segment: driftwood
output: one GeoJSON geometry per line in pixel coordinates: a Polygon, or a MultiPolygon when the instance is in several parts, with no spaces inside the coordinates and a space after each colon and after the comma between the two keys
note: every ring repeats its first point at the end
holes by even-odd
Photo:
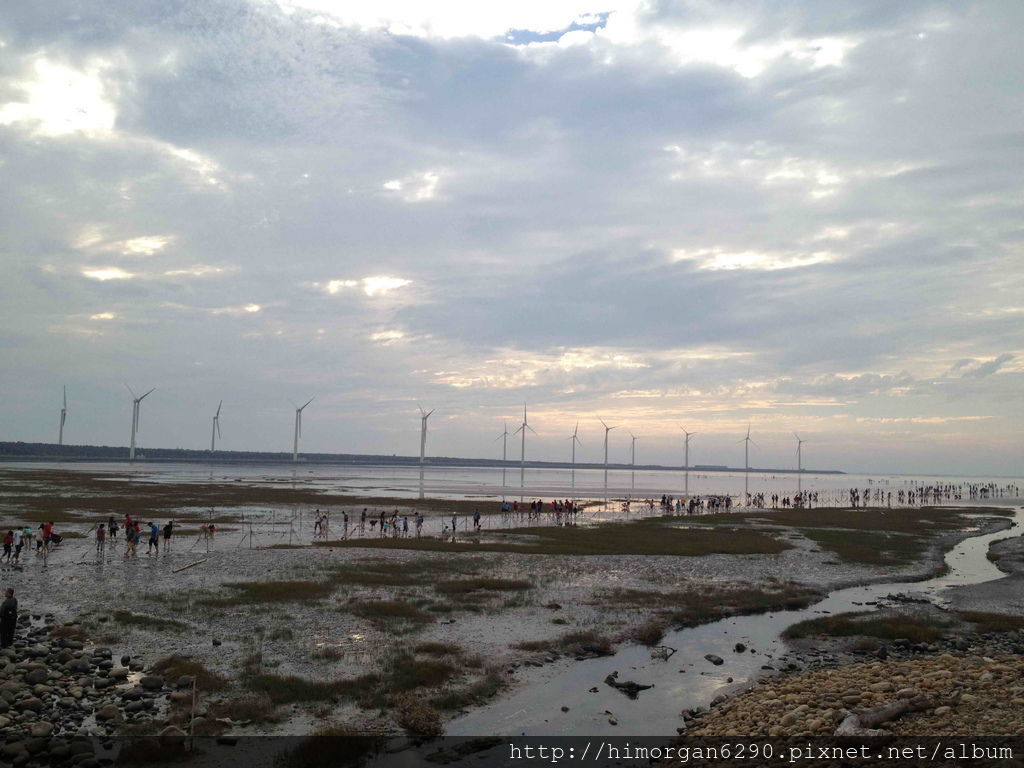
{"type": "Polygon", "coordinates": [[[617,671],[610,674],[606,677],[604,682],[608,685],[618,690],[626,695],[631,699],[636,699],[640,691],[650,689],[653,685],[640,684],[632,681],[619,682],[617,678],[618,673],[617,671]]]}
{"type": "Polygon", "coordinates": [[[657,659],[668,660],[673,654],[677,652],[677,649],[667,646],[661,645],[663,646],[658,646],[651,650],[650,655],[652,659],[657,659]]]}
{"type": "Polygon", "coordinates": [[[923,710],[929,707],[930,703],[924,696],[917,696],[912,698],[904,699],[869,709],[863,710],[858,713],[844,712],[844,716],[833,735],[838,739],[857,742],[869,739],[884,739],[892,736],[889,731],[876,727],[882,724],[894,720],[907,713],[923,710]]]}
{"type": "Polygon", "coordinates": [[[172,573],[177,573],[195,566],[205,562],[210,558],[205,558],[193,562],[180,568],[173,570],[172,573]]]}

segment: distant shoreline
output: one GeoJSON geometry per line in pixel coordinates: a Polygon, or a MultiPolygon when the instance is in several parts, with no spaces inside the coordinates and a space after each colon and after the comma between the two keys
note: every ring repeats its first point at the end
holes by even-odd
{"type": "MultiPolygon", "coordinates": [[[[419,467],[419,458],[414,456],[304,453],[296,464],[289,453],[222,451],[211,452],[198,450],[157,448],[153,449],[137,449],[136,464],[193,463],[208,463],[233,465],[256,464],[374,466],[419,467]]],[[[117,446],[61,446],[43,443],[0,442],[0,462],[35,462],[42,461],[120,463],[128,463],[128,448],[117,446]]],[[[519,469],[520,461],[508,460],[448,457],[428,457],[424,466],[428,468],[464,468],[519,469]]],[[[527,461],[524,466],[529,469],[605,470],[604,464],[578,462],[574,465],[568,462],[527,461]]],[[[767,468],[751,467],[749,472],[764,474],[843,475],[848,473],[838,470],[804,469],[801,473],[792,468],[767,468]]],[[[682,466],[610,464],[608,470],[683,472],[687,469],[682,466]]],[[[695,465],[689,468],[690,472],[743,473],[745,469],[718,465],[695,465]]]]}

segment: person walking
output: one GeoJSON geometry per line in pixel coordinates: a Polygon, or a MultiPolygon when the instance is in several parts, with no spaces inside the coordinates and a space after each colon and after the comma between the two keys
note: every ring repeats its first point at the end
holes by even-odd
{"type": "Polygon", "coordinates": [[[96,554],[102,556],[105,550],[106,530],[106,526],[100,523],[96,528],[96,554]]]}
{"type": "Polygon", "coordinates": [[[163,528],[163,536],[165,553],[169,551],[173,532],[173,521],[168,521],[163,528]]]}
{"type": "Polygon", "coordinates": [[[11,560],[13,544],[14,541],[13,530],[8,530],[3,537],[3,555],[0,559],[5,559],[9,564],[11,560]]]}
{"type": "Polygon", "coordinates": [[[156,552],[159,556],[159,539],[160,527],[154,522],[149,522],[149,535],[147,555],[151,554],[155,547],[156,552]]]}
{"type": "Polygon", "coordinates": [[[0,648],[5,648],[9,647],[13,644],[18,615],[18,602],[14,595],[14,589],[9,587],[5,592],[5,598],[0,607],[0,648]]]}
{"type": "Polygon", "coordinates": [[[13,533],[14,547],[13,562],[18,563],[23,545],[23,533],[22,529],[16,528],[13,533]]]}

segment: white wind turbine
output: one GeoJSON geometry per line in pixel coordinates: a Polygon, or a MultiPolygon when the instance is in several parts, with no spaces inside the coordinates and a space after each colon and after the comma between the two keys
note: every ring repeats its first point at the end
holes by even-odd
{"type": "Polygon", "coordinates": [[[430,416],[436,409],[431,409],[431,411],[427,412],[420,406],[418,406],[421,414],[421,428],[420,451],[420,457],[419,461],[421,468],[425,462],[425,454],[426,438],[428,429],[427,425],[427,421],[430,416]]]}
{"type": "Polygon", "coordinates": [[[804,441],[797,433],[793,432],[793,433],[796,438],[798,443],[797,448],[798,470],[798,494],[802,493],[802,445],[804,441]]]}
{"type": "Polygon", "coordinates": [[[636,440],[641,439],[630,431],[628,433],[631,437],[631,488],[635,488],[635,448],[636,440]]]}
{"type": "Polygon", "coordinates": [[[575,453],[577,444],[582,445],[582,444],[578,437],[578,432],[579,420],[577,420],[576,425],[572,434],[569,438],[571,441],[572,448],[571,467],[572,465],[571,474],[571,486],[574,487],[575,483],[575,453]]]}
{"type": "Polygon", "coordinates": [[[507,421],[504,422],[503,432],[495,438],[495,442],[501,439],[503,448],[502,455],[502,487],[506,487],[506,473],[507,451],[507,438],[510,434],[507,429],[507,421]]]}
{"type": "Polygon", "coordinates": [[[533,428],[528,425],[526,405],[524,403],[524,412],[522,424],[520,426],[513,434],[521,433],[521,489],[524,485],[525,469],[525,439],[527,430],[537,434],[533,428]]]}
{"type": "Polygon", "coordinates": [[[140,406],[143,399],[144,399],[156,389],[154,388],[148,391],[141,396],[136,396],[133,390],[125,383],[133,398],[133,405],[131,433],[129,459],[134,461],[136,446],[136,435],[139,428],[140,412],[140,406]]]}
{"type": "Polygon", "coordinates": [[[685,466],[684,485],[684,494],[688,496],[688,488],[689,460],[689,448],[690,438],[697,433],[695,432],[689,432],[685,427],[679,426],[685,435],[684,444],[684,462],[685,466]]]}
{"type": "Polygon", "coordinates": [[[750,468],[749,461],[749,445],[754,442],[750,436],[750,426],[748,423],[748,430],[745,438],[737,442],[745,442],[745,481],[744,486],[745,490],[744,501],[745,505],[747,502],[747,498],[749,495],[749,472],[750,468]]]}
{"type": "Polygon", "coordinates": [[[63,389],[63,404],[60,411],[59,430],[59,436],[58,445],[63,446],[63,434],[67,412],[66,384],[63,389]]]}
{"type": "Polygon", "coordinates": [[[607,493],[608,458],[608,436],[610,432],[618,426],[618,425],[609,427],[603,420],[598,418],[605,430],[604,439],[604,480],[605,490],[607,493]]]}
{"type": "Polygon", "coordinates": [[[215,450],[215,444],[216,438],[220,437],[219,416],[223,401],[220,401],[215,414],[212,418],[211,445],[210,451],[212,454],[215,450]]]}
{"type": "Polygon", "coordinates": [[[293,450],[293,462],[298,462],[298,457],[299,439],[301,436],[301,428],[302,412],[315,398],[315,396],[310,398],[307,402],[300,407],[293,402],[292,403],[296,410],[295,415],[294,437],[293,450]]]}

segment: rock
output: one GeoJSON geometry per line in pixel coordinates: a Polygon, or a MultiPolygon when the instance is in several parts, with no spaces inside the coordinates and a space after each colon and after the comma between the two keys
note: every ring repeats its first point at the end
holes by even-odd
{"type": "Polygon", "coordinates": [[[39,738],[44,738],[50,736],[54,729],[54,725],[47,721],[38,721],[29,725],[29,733],[32,737],[39,738]]]}
{"type": "Polygon", "coordinates": [[[799,713],[795,711],[790,711],[783,716],[780,721],[780,725],[785,727],[790,726],[796,723],[799,718],[799,713]]]}
{"type": "Polygon", "coordinates": [[[734,652],[739,653],[745,652],[746,648],[745,644],[741,642],[737,642],[734,647],[734,652]]]}
{"type": "Polygon", "coordinates": [[[704,657],[707,661],[716,666],[721,666],[725,661],[720,657],[714,654],[706,654],[704,657]]]}
{"type": "Polygon", "coordinates": [[[126,680],[129,674],[129,670],[124,667],[115,669],[111,669],[109,673],[109,678],[115,680],[126,680]]]}
{"type": "Polygon", "coordinates": [[[123,655],[120,660],[120,662],[123,667],[127,667],[130,663],[131,659],[130,655],[123,655]]]}
{"type": "Polygon", "coordinates": [[[18,704],[22,710],[37,712],[41,711],[43,707],[43,703],[39,698],[33,697],[32,697],[21,700],[18,704]]]}
{"type": "Polygon", "coordinates": [[[186,734],[182,729],[172,725],[165,728],[157,735],[160,744],[166,747],[183,747],[186,738],[186,734]]]}
{"type": "Polygon", "coordinates": [[[46,683],[49,679],[49,675],[46,669],[34,669],[26,674],[24,677],[25,682],[31,684],[37,684],[46,683]]]}
{"type": "Polygon", "coordinates": [[[190,688],[194,685],[195,680],[194,676],[190,675],[183,675],[177,680],[176,687],[179,689],[185,689],[190,688]]]}
{"type": "Polygon", "coordinates": [[[153,675],[145,675],[139,679],[139,685],[143,688],[150,691],[161,690],[164,686],[164,681],[160,677],[153,675]]]}
{"type": "Polygon", "coordinates": [[[567,706],[562,705],[561,710],[562,712],[566,712],[570,711],[570,708],[567,706]]]}
{"type": "Polygon", "coordinates": [[[212,641],[213,646],[216,647],[222,645],[222,641],[216,638],[213,638],[212,641]]]}
{"type": "Polygon", "coordinates": [[[113,720],[117,718],[119,714],[119,708],[114,704],[107,704],[97,710],[96,715],[97,720],[113,720]]]}
{"type": "Polygon", "coordinates": [[[608,722],[609,724],[614,726],[618,725],[618,720],[613,716],[612,716],[608,718],[608,722]]]}
{"type": "Polygon", "coordinates": [[[953,709],[949,706],[941,706],[934,709],[934,714],[940,716],[948,714],[953,709]]]}

